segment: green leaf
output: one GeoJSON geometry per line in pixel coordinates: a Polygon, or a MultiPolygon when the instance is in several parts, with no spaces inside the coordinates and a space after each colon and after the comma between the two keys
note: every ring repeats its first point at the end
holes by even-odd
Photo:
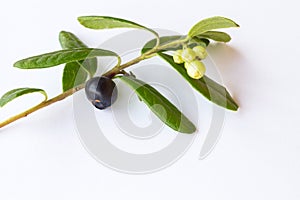
{"type": "Polygon", "coordinates": [[[80,16],[82,17],[78,17],[78,22],[79,20],[80,24],[87,28],[94,29],[104,29],[123,28],[130,28],[143,29],[151,32],[157,36],[159,35],[153,30],[141,25],[131,21],[119,18],[112,17],[106,16],[80,16]]]}
{"type": "Polygon", "coordinates": [[[62,80],[63,86],[63,90],[64,92],[77,86],[83,83],[87,80],[88,75],[86,71],[76,62],[66,63],[63,73],[63,77],[62,80]]]}
{"type": "Polygon", "coordinates": [[[23,95],[31,93],[38,92],[44,95],[45,99],[46,102],[47,98],[47,95],[45,91],[41,89],[33,88],[19,88],[10,91],[4,94],[0,99],[0,107],[2,107],[8,103],[16,98],[17,98],[23,95]]]}
{"type": "Polygon", "coordinates": [[[114,56],[118,58],[119,60],[119,56],[115,53],[111,51],[107,50],[100,49],[86,48],[78,48],[76,49],[70,49],[57,51],[32,57],[21,60],[15,63],[14,66],[15,67],[23,69],[33,69],[46,68],[56,66],[64,63],[68,63],[97,57],[98,56],[114,56]]]}
{"type": "MultiPolygon", "coordinates": [[[[176,35],[172,36],[165,36],[159,37],[159,43],[160,45],[164,45],[174,41],[186,38],[186,36],[182,35],[176,35]]],[[[151,39],[153,40],[148,41],[143,47],[141,51],[142,54],[150,50],[155,47],[156,43],[156,39],[151,39]]],[[[183,47],[180,45],[176,45],[178,46],[170,47],[166,48],[159,51],[160,52],[166,51],[177,50],[183,47]]]]}
{"type": "Polygon", "coordinates": [[[230,35],[227,34],[227,33],[216,31],[208,31],[204,33],[203,33],[197,37],[204,38],[206,38],[211,39],[215,41],[221,42],[225,42],[225,43],[230,41],[231,39],[230,35]]]}
{"type": "Polygon", "coordinates": [[[192,133],[196,131],[196,128],[192,122],[182,113],[167,99],[162,95],[155,89],[142,81],[135,78],[131,76],[124,76],[119,78],[126,83],[132,88],[133,88],[138,96],[150,109],[158,118],[171,128],[179,132],[186,133],[192,133]]]}
{"type": "MultiPolygon", "coordinates": [[[[63,91],[66,91],[72,88],[85,82],[88,76],[86,71],[88,71],[93,77],[97,70],[97,58],[91,58],[93,59],[88,59],[84,61],[73,62],[69,63],[66,64],[63,73],[62,83],[63,85],[63,91]],[[81,68],[83,67],[84,69],[81,68]]],[[[87,48],[87,45],[86,45],[77,37],[72,33],[71,32],[61,31],[59,35],[59,40],[61,45],[63,49],[85,48],[87,48]]]]}
{"type": "Polygon", "coordinates": [[[84,48],[88,48],[88,46],[82,42],[79,38],[74,35],[73,33],[65,31],[61,31],[59,34],[59,40],[61,45],[63,49],[69,49],[84,48]]]}
{"type": "Polygon", "coordinates": [[[163,53],[158,53],[160,57],[161,57],[166,61],[178,72],[191,84],[191,86],[199,92],[209,100],[220,106],[234,111],[238,110],[238,106],[229,93],[225,88],[206,76],[205,76],[198,80],[190,78],[187,73],[185,69],[183,64],[176,64],[173,60],[172,56],[167,55],[163,53]]]}
{"type": "Polygon", "coordinates": [[[206,32],[212,30],[224,28],[237,27],[239,27],[240,26],[230,19],[222,17],[216,16],[218,17],[213,17],[205,19],[199,22],[191,28],[188,34],[191,38],[206,32]]]}

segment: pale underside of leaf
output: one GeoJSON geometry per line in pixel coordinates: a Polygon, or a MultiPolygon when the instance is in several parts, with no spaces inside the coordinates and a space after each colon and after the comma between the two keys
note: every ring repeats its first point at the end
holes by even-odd
{"type": "Polygon", "coordinates": [[[122,28],[145,28],[145,27],[134,22],[127,20],[119,18],[112,17],[106,16],[80,16],[82,17],[78,17],[78,21],[84,26],[88,28],[95,29],[103,29],[122,28]]]}
{"type": "Polygon", "coordinates": [[[230,19],[222,17],[216,16],[218,17],[213,17],[205,19],[199,22],[191,28],[188,34],[191,38],[211,30],[226,28],[235,27],[239,27],[239,25],[230,19]]]}
{"type": "Polygon", "coordinates": [[[153,30],[137,23],[127,20],[119,18],[107,16],[80,16],[82,17],[78,17],[78,22],[79,20],[80,24],[87,28],[94,29],[104,29],[123,28],[130,28],[143,29],[149,31],[155,35],[157,38],[158,36],[158,34],[153,30]]]}

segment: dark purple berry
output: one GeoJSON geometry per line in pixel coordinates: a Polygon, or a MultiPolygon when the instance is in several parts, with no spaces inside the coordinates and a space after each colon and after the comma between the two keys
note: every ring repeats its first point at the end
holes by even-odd
{"type": "Polygon", "coordinates": [[[88,99],[95,107],[102,110],[110,106],[116,101],[118,93],[116,85],[112,80],[112,79],[103,76],[101,77],[97,77],[93,78],[88,81],[87,82],[85,88],[85,92],[88,99]]]}

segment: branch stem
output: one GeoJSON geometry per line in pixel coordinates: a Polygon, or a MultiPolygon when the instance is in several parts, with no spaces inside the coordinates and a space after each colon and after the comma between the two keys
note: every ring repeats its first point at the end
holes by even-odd
{"type": "Polygon", "coordinates": [[[82,84],[63,93],[53,98],[43,102],[27,110],[12,117],[0,123],[0,128],[1,128],[9,124],[22,118],[26,117],[30,114],[41,109],[59,101],[60,101],[72,95],[76,92],[84,88],[85,84],[82,84]]]}
{"type": "MultiPolygon", "coordinates": [[[[156,53],[163,49],[187,42],[187,38],[184,39],[175,41],[163,45],[159,45],[159,39],[157,43],[157,44],[154,48],[139,56],[121,65],[120,64],[120,58],[118,58],[118,64],[113,68],[107,72],[102,75],[105,76],[112,78],[116,75],[121,73],[124,69],[140,62],[143,60],[148,59],[156,55],[156,53]]],[[[33,107],[6,120],[2,122],[0,122],[0,128],[2,128],[22,118],[26,117],[30,114],[48,106],[65,99],[66,98],[72,95],[85,87],[85,83],[84,83],[65,92],[60,94],[57,96],[53,98],[46,101],[44,101],[37,105],[33,107]]]]}

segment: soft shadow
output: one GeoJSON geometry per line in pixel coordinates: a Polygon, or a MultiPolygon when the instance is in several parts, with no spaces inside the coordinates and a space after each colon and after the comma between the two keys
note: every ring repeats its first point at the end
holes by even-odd
{"type": "Polygon", "coordinates": [[[243,96],[244,90],[243,91],[244,85],[247,81],[250,72],[246,65],[247,62],[243,54],[237,49],[229,45],[222,43],[216,43],[209,45],[208,50],[210,57],[213,61],[217,68],[222,78],[224,84],[230,93],[240,106],[240,108],[242,103],[239,97],[243,96]]]}
{"type": "MultiPolygon", "coordinates": [[[[224,68],[226,65],[226,68],[231,67],[233,63],[242,59],[243,57],[241,53],[234,47],[224,43],[213,43],[208,46],[208,50],[213,59],[221,60],[224,65],[220,67],[224,68]]],[[[221,68],[220,69],[221,71],[221,68]]]]}

